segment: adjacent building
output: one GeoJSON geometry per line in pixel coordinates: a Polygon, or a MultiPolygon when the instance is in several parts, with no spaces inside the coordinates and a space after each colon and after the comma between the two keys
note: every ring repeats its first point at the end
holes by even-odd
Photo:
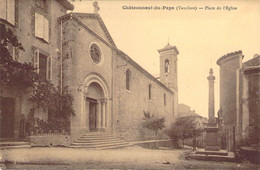
{"type": "Polygon", "coordinates": [[[242,51],[237,51],[232,53],[227,54],[218,59],[217,63],[220,67],[220,108],[219,115],[221,118],[224,129],[225,128],[235,127],[236,135],[235,134],[236,142],[237,146],[242,146],[255,144],[259,144],[260,140],[259,132],[260,116],[259,92],[260,88],[260,55],[256,55],[251,59],[245,62],[242,62],[244,55],[243,57],[242,51]]]}

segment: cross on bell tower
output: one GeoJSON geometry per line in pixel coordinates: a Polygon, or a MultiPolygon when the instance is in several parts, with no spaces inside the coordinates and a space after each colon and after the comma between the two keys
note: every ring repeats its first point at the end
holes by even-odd
{"type": "Polygon", "coordinates": [[[93,1],[94,13],[97,14],[98,14],[98,12],[100,9],[99,5],[98,7],[98,2],[96,0],[94,3],[93,1]]]}

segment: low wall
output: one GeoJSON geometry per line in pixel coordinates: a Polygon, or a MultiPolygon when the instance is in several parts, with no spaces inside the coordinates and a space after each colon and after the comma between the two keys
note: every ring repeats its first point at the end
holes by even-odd
{"type": "Polygon", "coordinates": [[[70,136],[69,135],[65,135],[53,134],[55,135],[38,136],[30,136],[28,137],[29,139],[30,144],[31,142],[31,146],[69,146],[71,142],[70,136]]]}
{"type": "Polygon", "coordinates": [[[131,142],[131,144],[140,146],[145,148],[154,149],[162,147],[172,148],[173,149],[175,148],[174,145],[173,141],[171,139],[167,139],[165,140],[158,140],[156,143],[156,140],[141,141],[131,142]]]}

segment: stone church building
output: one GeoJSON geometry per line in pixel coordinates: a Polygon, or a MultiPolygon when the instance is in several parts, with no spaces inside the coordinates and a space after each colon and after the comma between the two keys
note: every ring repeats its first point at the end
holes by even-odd
{"type": "MultiPolygon", "coordinates": [[[[158,60],[160,60],[160,81],[149,73],[126,54],[118,49],[101,17],[97,12],[97,8],[94,4],[94,13],[67,13],[68,10],[73,10],[73,6],[69,1],[65,0],[0,0],[1,11],[4,10],[5,14],[0,14],[0,24],[10,28],[18,38],[26,50],[12,53],[15,60],[21,62],[32,62],[37,68],[38,73],[47,79],[52,81],[55,86],[68,87],[68,91],[74,98],[73,106],[75,111],[75,116],[71,116],[70,133],[72,140],[88,132],[97,131],[106,132],[123,138],[130,141],[144,139],[144,135],[140,127],[144,116],[142,111],[148,111],[152,114],[165,118],[167,126],[169,125],[177,115],[178,97],[177,66],[177,56],[179,52],[177,48],[168,44],[164,47],[158,50],[158,60]],[[8,7],[1,9],[4,5],[8,7]]],[[[19,135],[19,125],[22,115],[28,115],[30,103],[28,100],[29,94],[21,94],[10,89],[1,89],[1,110],[2,118],[1,122],[7,120],[11,125],[8,130],[1,123],[1,132],[8,131],[9,135],[0,137],[12,137],[17,138],[19,135]],[[11,110],[4,106],[8,103],[11,110]],[[8,111],[8,116],[4,113],[8,111]]],[[[48,121],[48,113],[42,111],[38,111],[35,116],[48,121]]],[[[10,48],[10,50],[16,51],[16,49],[10,48]]]]}

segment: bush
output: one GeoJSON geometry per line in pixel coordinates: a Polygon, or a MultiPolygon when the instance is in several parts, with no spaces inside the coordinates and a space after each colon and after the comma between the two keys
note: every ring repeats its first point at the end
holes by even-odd
{"type": "Polygon", "coordinates": [[[188,117],[181,117],[177,118],[177,119],[171,126],[171,128],[165,131],[166,133],[167,134],[173,139],[175,147],[180,147],[179,142],[179,140],[182,140],[182,144],[184,147],[184,140],[187,139],[191,138],[195,135],[201,132],[201,130],[196,128],[196,123],[194,117],[190,116],[188,117]]]}

